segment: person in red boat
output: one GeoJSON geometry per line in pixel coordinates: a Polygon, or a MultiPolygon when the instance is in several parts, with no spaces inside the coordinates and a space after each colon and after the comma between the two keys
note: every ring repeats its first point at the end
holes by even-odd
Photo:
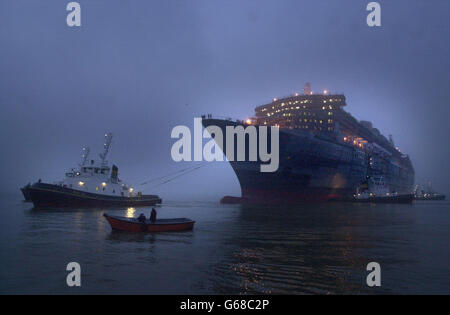
{"type": "Polygon", "coordinates": [[[141,213],[139,217],[137,219],[139,222],[144,223],[145,223],[146,219],[145,215],[142,213],[141,213]]]}
{"type": "Polygon", "coordinates": [[[155,223],[157,214],[156,210],[153,208],[152,209],[150,217],[150,221],[153,223],[155,223]]]}

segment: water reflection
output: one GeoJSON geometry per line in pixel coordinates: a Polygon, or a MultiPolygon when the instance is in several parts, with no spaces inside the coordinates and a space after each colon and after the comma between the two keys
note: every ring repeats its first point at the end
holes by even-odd
{"type": "Polygon", "coordinates": [[[0,200],[0,204],[5,210],[0,231],[1,259],[4,272],[0,274],[0,292],[19,293],[70,293],[65,282],[65,267],[69,261],[78,261],[85,269],[82,293],[227,294],[277,294],[394,293],[435,293],[449,292],[448,269],[449,256],[448,241],[450,237],[448,204],[382,205],[328,204],[291,207],[253,207],[212,203],[190,203],[166,204],[158,209],[158,218],[189,217],[196,220],[194,231],[158,233],[135,233],[113,232],[103,216],[104,212],[121,216],[135,216],[141,212],[148,214],[150,208],[84,209],[30,209],[28,205],[0,200]],[[366,266],[371,260],[382,264],[382,287],[376,289],[365,286],[366,266]]]}
{"type": "Polygon", "coordinates": [[[128,209],[127,207],[126,216],[128,218],[134,218],[136,210],[134,207],[129,207],[128,209]]]}
{"type": "MultiPolygon", "coordinates": [[[[317,293],[328,294],[349,292],[356,293],[368,292],[365,281],[367,263],[376,259],[380,259],[380,255],[375,253],[377,246],[387,246],[391,240],[388,235],[377,234],[377,229],[383,229],[383,224],[387,218],[382,214],[376,212],[380,207],[362,209],[359,205],[348,204],[334,205],[330,212],[330,205],[305,205],[294,207],[256,207],[242,206],[236,225],[228,230],[228,234],[221,246],[224,250],[223,256],[214,267],[214,289],[219,292],[248,293],[317,293]]],[[[411,224],[411,217],[393,221],[390,217],[391,224],[411,224]]],[[[394,251],[391,256],[396,256],[394,251]]]]}

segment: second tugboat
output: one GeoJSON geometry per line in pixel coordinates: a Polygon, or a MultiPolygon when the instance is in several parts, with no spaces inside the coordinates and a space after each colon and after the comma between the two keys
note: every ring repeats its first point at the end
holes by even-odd
{"type": "Polygon", "coordinates": [[[358,202],[381,203],[412,203],[414,196],[413,194],[399,194],[394,191],[390,191],[388,185],[386,184],[383,176],[370,176],[367,180],[362,186],[358,188],[357,192],[354,196],[354,200],[352,201],[358,202]]]}
{"type": "Polygon", "coordinates": [[[109,151],[112,139],[112,134],[108,132],[105,136],[104,152],[99,155],[101,160],[88,160],[89,152],[89,148],[84,148],[82,161],[79,168],[73,169],[65,174],[64,180],[53,184],[48,183],[44,183],[40,180],[36,183],[27,187],[29,196],[35,207],[99,207],[122,206],[132,207],[139,206],[149,206],[161,203],[161,198],[156,195],[144,195],[140,192],[135,192],[133,187],[121,181],[118,177],[118,167],[115,165],[109,166],[106,157],[109,151]]]}

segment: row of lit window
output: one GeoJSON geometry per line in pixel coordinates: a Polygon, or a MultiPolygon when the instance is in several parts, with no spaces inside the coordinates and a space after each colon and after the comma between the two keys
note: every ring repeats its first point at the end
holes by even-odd
{"type": "Polygon", "coordinates": [[[353,145],[358,147],[363,148],[365,143],[367,143],[367,141],[363,139],[359,139],[357,140],[350,137],[345,137],[343,138],[344,142],[347,142],[353,144],[353,145]]]}
{"type": "MultiPolygon", "coordinates": [[[[123,191],[124,190],[128,190],[131,194],[134,190],[131,186],[129,189],[125,186],[122,186],[123,191]]],[[[78,184],[80,187],[84,187],[86,186],[85,182],[81,181],[79,181],[78,184]]],[[[104,191],[107,185],[107,183],[103,182],[101,184],[103,192],[104,191]]],[[[97,192],[99,189],[98,185],[96,188],[97,192]]],[[[112,191],[115,192],[115,190],[112,191]]]]}
{"type": "MultiPolygon", "coordinates": [[[[319,130],[319,131],[326,130],[321,127],[305,125],[303,125],[297,126],[296,124],[295,128],[300,129],[306,129],[319,130]]],[[[327,131],[333,131],[334,129],[333,127],[329,127],[328,126],[327,131]]]]}
{"type": "MultiPolygon", "coordinates": [[[[311,119],[300,119],[297,121],[303,122],[318,123],[323,124],[323,120],[311,119]]],[[[328,119],[328,124],[333,124],[333,120],[332,119],[328,119]]],[[[267,121],[264,121],[263,124],[266,125],[267,125],[267,121]]],[[[282,115],[291,116],[291,114],[290,114],[284,114],[282,115]]],[[[284,122],[290,122],[291,120],[289,119],[284,122]]]]}
{"type": "MultiPolygon", "coordinates": [[[[313,117],[317,115],[315,113],[307,112],[300,112],[299,115],[302,116],[300,115],[307,116],[313,116],[313,117]]],[[[283,116],[290,116],[293,114],[289,113],[284,113],[283,116]]]]}
{"type": "MultiPolygon", "coordinates": [[[[313,103],[313,101],[311,100],[304,100],[300,101],[296,100],[298,101],[290,101],[285,103],[285,102],[278,104],[282,107],[290,105],[305,104],[309,103],[313,103]]],[[[261,109],[261,112],[264,112],[268,110],[268,108],[265,108],[261,109]]],[[[272,105],[272,109],[274,109],[279,106],[274,105],[273,107],[272,105]]],[[[276,101],[276,100],[277,99],[273,100],[276,101]]],[[[303,107],[306,108],[306,106],[303,107]]]]}
{"type": "MultiPolygon", "coordinates": [[[[277,113],[284,111],[292,110],[296,109],[297,110],[301,109],[298,107],[293,107],[289,108],[281,109],[274,111],[276,112],[267,113],[267,117],[270,117],[277,113]]],[[[329,117],[330,116],[333,115],[333,112],[329,111],[331,112],[328,112],[329,117]]],[[[324,107],[323,109],[325,109],[324,107]]],[[[331,106],[330,107],[331,109],[331,106]]]]}
{"type": "Polygon", "coordinates": [[[343,100],[339,99],[330,99],[328,100],[324,100],[323,103],[332,102],[340,102],[343,100]]]}
{"type": "MultiPolygon", "coordinates": [[[[311,100],[300,100],[302,101],[297,100],[295,101],[284,102],[280,104],[281,106],[282,107],[290,105],[313,103],[313,101],[311,100]]],[[[343,100],[341,99],[330,99],[328,100],[323,100],[323,103],[337,102],[341,102],[343,100]]],[[[263,112],[264,112],[268,110],[268,108],[264,108],[260,111],[263,112]]],[[[279,100],[276,98],[274,98],[273,102],[277,102],[279,100]]],[[[275,109],[276,105],[272,106],[272,109],[275,109]]],[[[330,109],[332,109],[331,107],[330,105],[330,109]]]]}

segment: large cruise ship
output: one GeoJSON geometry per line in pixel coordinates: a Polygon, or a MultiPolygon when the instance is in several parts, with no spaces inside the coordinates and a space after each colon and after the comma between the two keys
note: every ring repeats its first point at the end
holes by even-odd
{"type": "MultiPolygon", "coordinates": [[[[320,94],[313,94],[309,84],[305,84],[304,94],[297,94],[279,99],[275,98],[271,103],[256,107],[254,118],[243,121],[234,121],[230,119],[215,119],[210,116],[201,120],[204,127],[216,125],[221,128],[225,138],[227,126],[275,126],[279,128],[279,166],[277,172],[265,173],[260,171],[261,161],[231,161],[230,163],[238,178],[241,188],[242,197],[224,197],[221,202],[252,203],[293,203],[301,201],[323,201],[352,198],[360,186],[367,182],[368,176],[382,176],[392,193],[411,194],[413,190],[414,178],[414,170],[409,157],[396,148],[391,135],[388,139],[368,121],[358,121],[343,109],[346,105],[346,97],[342,94],[331,94],[326,91],[320,94]]],[[[226,139],[218,143],[226,153],[226,139]]],[[[246,141],[246,150],[248,153],[248,141],[246,141]]]]}

